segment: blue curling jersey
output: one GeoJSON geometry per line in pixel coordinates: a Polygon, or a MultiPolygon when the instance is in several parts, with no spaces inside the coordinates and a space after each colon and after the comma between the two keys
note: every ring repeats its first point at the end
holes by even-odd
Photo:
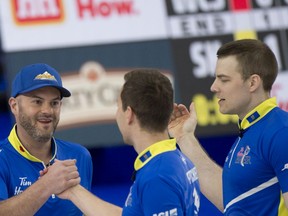
{"type": "Polygon", "coordinates": [[[176,139],[171,139],[158,142],[149,147],[139,154],[135,161],[134,165],[136,172],[134,182],[130,189],[130,192],[126,200],[122,215],[125,216],[178,216],[194,216],[198,215],[200,204],[200,191],[198,177],[196,169],[190,160],[176,148],[176,139]]]}
{"type": "MultiPolygon", "coordinates": [[[[0,200],[5,200],[21,193],[36,181],[39,179],[39,171],[43,170],[46,167],[43,161],[42,161],[30,154],[20,142],[17,136],[15,126],[10,133],[9,137],[0,142],[0,200]]],[[[53,156],[50,163],[53,163],[54,159],[62,160],[69,159],[75,159],[77,160],[76,164],[81,178],[81,185],[91,191],[92,173],[92,162],[90,153],[87,149],[80,145],[52,138],[52,146],[53,156]]],[[[38,216],[79,216],[84,214],[70,201],[61,199],[54,195],[52,195],[42,207],[38,211],[35,215],[38,216]]]]}
{"type": "Polygon", "coordinates": [[[227,156],[223,170],[223,185],[224,207],[225,215],[236,216],[287,216],[288,212],[286,208],[282,194],[288,192],[288,113],[277,107],[275,98],[270,98],[262,103],[253,110],[247,114],[243,120],[239,124],[242,134],[238,137],[227,156]]]}

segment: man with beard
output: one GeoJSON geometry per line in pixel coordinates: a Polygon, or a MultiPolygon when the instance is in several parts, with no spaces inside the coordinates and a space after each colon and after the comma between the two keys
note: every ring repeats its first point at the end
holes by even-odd
{"type": "Polygon", "coordinates": [[[16,123],[7,138],[0,142],[0,215],[51,215],[76,215],[82,215],[81,211],[71,202],[59,199],[56,195],[69,188],[80,183],[80,176],[82,186],[90,191],[91,187],[92,175],[92,161],[88,150],[80,145],[54,138],[53,135],[58,125],[62,101],[62,97],[68,97],[72,94],[63,87],[61,77],[55,69],[46,64],[39,63],[26,66],[17,74],[13,83],[11,96],[9,100],[10,109],[14,116],[16,123]],[[40,178],[39,172],[49,166],[49,172],[40,178]]]}

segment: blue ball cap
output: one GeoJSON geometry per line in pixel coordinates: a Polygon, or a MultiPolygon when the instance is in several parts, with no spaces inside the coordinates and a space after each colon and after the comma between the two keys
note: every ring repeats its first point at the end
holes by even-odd
{"type": "Polygon", "coordinates": [[[20,94],[26,93],[43,87],[49,86],[57,88],[60,92],[61,93],[61,97],[67,97],[71,96],[71,94],[67,89],[62,86],[62,82],[61,78],[59,74],[55,69],[50,66],[46,64],[40,63],[36,63],[38,64],[34,64],[28,65],[22,68],[18,73],[15,78],[13,82],[12,88],[12,92],[11,97],[15,97],[20,94]]]}

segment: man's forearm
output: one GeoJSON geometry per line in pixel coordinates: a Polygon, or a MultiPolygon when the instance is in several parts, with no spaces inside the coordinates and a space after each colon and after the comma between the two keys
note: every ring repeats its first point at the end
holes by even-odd
{"type": "Polygon", "coordinates": [[[20,194],[12,197],[6,200],[0,202],[0,215],[18,216],[22,216],[33,215],[37,212],[48,199],[51,195],[47,189],[48,185],[46,186],[45,182],[39,180],[33,184],[28,188],[20,194]]]}
{"type": "Polygon", "coordinates": [[[86,190],[86,189],[79,185],[78,185],[73,188],[71,188],[71,190],[69,198],[86,216],[98,215],[99,216],[108,216],[106,215],[113,216],[121,216],[122,214],[122,209],[119,207],[115,205],[109,203],[95,196],[90,192],[86,190]]]}

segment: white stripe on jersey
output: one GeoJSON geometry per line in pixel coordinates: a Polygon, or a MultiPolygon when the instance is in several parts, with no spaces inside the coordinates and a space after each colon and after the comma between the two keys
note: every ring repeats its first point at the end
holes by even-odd
{"type": "Polygon", "coordinates": [[[278,182],[278,181],[277,177],[275,177],[266,182],[254,188],[253,188],[250,190],[240,195],[229,202],[225,207],[224,212],[232,205],[246,198],[247,197],[248,197],[264,189],[265,189],[278,182]]]}

